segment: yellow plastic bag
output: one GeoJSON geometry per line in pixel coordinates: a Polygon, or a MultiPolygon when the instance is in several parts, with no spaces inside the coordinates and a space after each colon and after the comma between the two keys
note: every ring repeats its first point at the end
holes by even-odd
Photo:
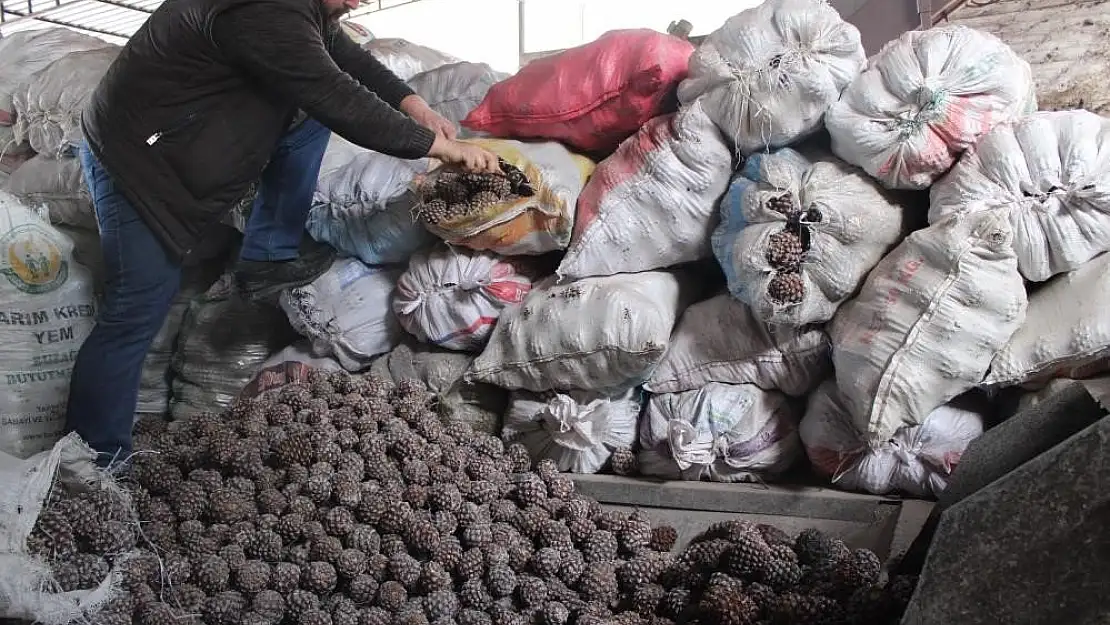
{"type": "MultiPolygon", "coordinates": [[[[477,250],[488,250],[505,255],[538,255],[566,248],[570,243],[578,197],[596,164],[586,157],[572,153],[559,143],[551,142],[530,143],[499,139],[473,139],[468,141],[491,150],[505,161],[521,170],[535,193],[529,197],[515,197],[507,201],[489,205],[476,212],[432,224],[422,219],[428,230],[449,243],[477,250]]],[[[441,169],[431,173],[421,188],[428,189],[441,169]]]]}

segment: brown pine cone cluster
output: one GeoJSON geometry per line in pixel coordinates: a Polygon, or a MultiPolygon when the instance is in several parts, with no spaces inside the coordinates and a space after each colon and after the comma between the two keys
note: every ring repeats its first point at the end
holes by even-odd
{"type": "Polygon", "coordinates": [[[432,181],[421,189],[422,202],[418,209],[421,219],[432,226],[457,220],[482,211],[494,205],[533,195],[533,190],[523,173],[513,165],[501,160],[502,174],[495,174],[443,171],[437,174],[432,181]]]}

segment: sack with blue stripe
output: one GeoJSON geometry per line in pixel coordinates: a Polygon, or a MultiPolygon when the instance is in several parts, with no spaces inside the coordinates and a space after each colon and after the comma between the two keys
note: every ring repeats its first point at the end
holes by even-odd
{"type": "Polygon", "coordinates": [[[818,149],[795,150],[787,148],[773,153],[751,156],[735,177],[721,205],[721,223],[713,236],[713,250],[727,277],[731,294],[751,307],[758,319],[768,324],[796,326],[825,322],[832,318],[838,307],[857,291],[873,266],[908,233],[909,213],[904,196],[886,190],[860,170],[818,149]]]}

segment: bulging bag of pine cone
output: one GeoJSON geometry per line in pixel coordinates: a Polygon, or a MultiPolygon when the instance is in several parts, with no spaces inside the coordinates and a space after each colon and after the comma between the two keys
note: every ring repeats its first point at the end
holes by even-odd
{"type": "MultiPolygon", "coordinates": [[[[316,241],[327,243],[343,254],[355,257],[370,265],[407,262],[413,253],[435,239],[413,217],[413,208],[418,200],[410,188],[414,180],[425,174],[429,165],[428,159],[404,160],[371,151],[360,151],[343,164],[328,165],[331,169],[320,174],[306,226],[309,233],[316,241]]],[[[343,146],[337,143],[333,153],[343,146]]]]}
{"type": "Polygon", "coordinates": [[[717,203],[727,187],[732,172],[733,154],[703,110],[699,101],[676,113],[651,119],[637,134],[624,141],[614,154],[599,164],[579,198],[572,242],[557,272],[563,278],[576,279],[584,277],[638,272],[678,265],[710,256],[709,238],[717,221],[717,203]]]}
{"type": "Polygon", "coordinates": [[[838,307],[858,290],[868,273],[909,230],[907,209],[889,192],[882,189],[863,172],[831,156],[812,150],[804,154],[788,148],[768,155],[755,154],[747,160],[721,204],[721,223],[713,235],[713,249],[728,279],[731,294],[750,305],[757,318],[767,323],[796,326],[829,321],[838,307]]]}
{"type": "Polygon", "coordinates": [[[729,18],[722,27],[710,34],[691,58],[688,78],[679,85],[678,96],[683,105],[701,98],[708,114],[740,153],[746,155],[791,144],[821,128],[825,112],[864,67],[866,58],[858,29],[843,20],[834,8],[824,0],[769,0],[729,18]]]}
{"type": "Polygon", "coordinates": [[[32,208],[46,207],[51,223],[77,227],[98,233],[99,228],[91,198],[84,179],[80,159],[65,157],[58,159],[49,158],[43,155],[37,155],[25,162],[13,172],[8,183],[7,190],[32,208]]]}
{"type": "Polygon", "coordinates": [[[557,285],[549,281],[534,288],[520,305],[504,311],[483,352],[474,362],[466,378],[516,390],[601,390],[636,386],[645,379],[665,354],[672,331],[681,312],[696,295],[698,288],[686,271],[665,272],[659,271],[585,279],[566,285],[557,285]]]}
{"type": "Polygon", "coordinates": [[[400,342],[402,331],[390,307],[390,301],[400,271],[392,267],[371,267],[352,257],[336,259],[331,268],[309,285],[285,290],[280,297],[280,305],[294,330],[310,340],[315,356],[334,356],[350,372],[360,371],[370,366],[373,357],[388,352],[400,342]]]}
{"type": "Polygon", "coordinates": [[[458,63],[459,59],[435,49],[417,44],[401,38],[374,38],[361,45],[364,49],[372,53],[375,58],[403,80],[408,80],[421,73],[449,64],[458,63]]]}
{"type": "Polygon", "coordinates": [[[528,62],[513,76],[490,89],[489,94],[461,123],[464,127],[498,136],[558,141],[590,154],[608,154],[650,119],[675,110],[674,89],[686,75],[693,46],[688,42],[651,29],[626,29],[606,32],[594,41],[528,62]]]}
{"type": "Polygon", "coordinates": [[[447,422],[460,422],[469,425],[474,431],[494,435],[501,431],[502,417],[508,403],[509,391],[490,384],[469,382],[463,378],[474,359],[473,355],[445,350],[411,340],[407,340],[392,351],[376,360],[370,368],[370,374],[395,382],[405,379],[419,380],[424,383],[433,396],[437,413],[447,422]]]}
{"type": "Polygon", "coordinates": [[[1025,320],[1027,300],[1024,282],[1017,270],[1012,228],[1005,210],[956,215],[911,235],[874,268],[857,297],[842,306],[833,320],[830,331],[836,380],[857,428],[874,445],[890,440],[900,427],[920,425],[933,410],[982,383],[992,360],[1025,320]]]}
{"type": "Polygon", "coordinates": [[[985,409],[980,403],[961,397],[932,411],[920,425],[899,428],[891,439],[872,446],[857,429],[834,381],[829,380],[812,394],[799,433],[814,471],[839,488],[881,495],[896,493],[922,498],[934,498],[943,492],[964,451],[984,431],[985,409]]]}
{"type": "Polygon", "coordinates": [[[925,189],[948,170],[961,154],[998,123],[1009,121],[1036,110],[1035,93],[1030,66],[996,36],[963,26],[952,25],[909,31],[885,45],[829,109],[825,119],[836,155],[860,167],[891,189],[925,189]]]}
{"type": "Polygon", "coordinates": [[[1025,321],[994,359],[984,384],[996,387],[1021,385],[1031,388],[1039,388],[1058,378],[1082,379],[1092,377],[1110,369],[1110,283],[1110,253],[1104,253],[1072,272],[1057,276],[1030,295],[1025,321]]]}
{"type": "Polygon", "coordinates": [[[536,393],[521,391],[512,394],[501,437],[508,443],[521,443],[527,448],[533,460],[550,459],[564,472],[587,474],[597,473],[607,465],[615,450],[631,448],[636,441],[638,421],[642,406],[639,388],[617,393],[582,391],[536,393]]]}
{"type": "Polygon", "coordinates": [[[952,214],[1010,207],[1019,270],[1028,280],[1039,282],[1058,274],[1078,268],[1095,256],[1110,249],[1110,120],[1083,110],[1035,113],[1012,122],[998,125],[965,154],[953,168],[931,188],[930,221],[938,221],[952,214]]]}
{"type": "Polygon", "coordinates": [[[32,210],[7,193],[0,192],[0,291],[0,377],[5,383],[0,393],[0,450],[19,457],[26,457],[52,447],[63,431],[69,383],[75,359],[81,346],[94,327],[96,307],[95,286],[90,270],[74,260],[72,240],[50,225],[43,210],[32,210]]]}
{"type": "Polygon", "coordinates": [[[781,393],[763,390],[751,384],[734,385],[711,383],[698,390],[651,396],[640,427],[638,463],[642,474],[661,478],[694,481],[705,480],[723,482],[762,481],[787,471],[802,457],[802,449],[797,432],[800,413],[798,406],[781,393]]]}
{"type": "Polygon", "coordinates": [[[401,324],[408,332],[421,340],[444,348],[462,351],[481,351],[504,309],[521,303],[531,290],[535,272],[528,270],[526,259],[509,259],[487,252],[456,248],[441,244],[435,248],[418,254],[412,258],[407,271],[398,280],[393,299],[393,310],[401,324]]]}
{"type": "MultiPolygon", "coordinates": [[[[492,86],[508,78],[509,74],[493,70],[490,66],[484,63],[459,62],[438,67],[418,74],[407,81],[409,87],[424,99],[433,110],[457,125],[472,111],[480,105],[492,86]]],[[[458,132],[460,139],[476,136],[476,132],[461,126],[458,132]]]]}
{"type": "Polygon", "coordinates": [[[281,311],[271,306],[251,304],[234,293],[234,280],[230,274],[226,274],[205,293],[191,302],[182,323],[172,364],[171,417],[181,420],[205,412],[221,412],[232,404],[243,388],[255,375],[269,357],[297,338],[281,311]]]}
{"type": "Polygon", "coordinates": [[[700,389],[709,382],[732,384],[751,384],[767,390],[779,390],[791,396],[806,395],[831,373],[830,342],[822,329],[811,326],[800,327],[772,326],[759,321],[748,306],[725,292],[687,308],[675,330],[668,352],[653,372],[645,388],[652,393],[675,393],[700,389]]]}
{"type": "Polygon", "coordinates": [[[419,186],[420,203],[416,208],[416,213],[429,231],[449,243],[478,250],[488,250],[504,255],[539,255],[565,249],[570,242],[578,197],[596,165],[590,159],[574,154],[555,142],[528,143],[498,139],[471,139],[470,142],[495,152],[502,161],[503,174],[470,174],[448,167],[441,167],[429,175],[419,186]]]}
{"type": "Polygon", "coordinates": [[[0,588],[0,618],[52,625],[69,625],[73,623],[106,623],[120,592],[124,565],[135,549],[139,536],[139,524],[129,497],[106,472],[95,466],[96,454],[74,433],[60,439],[52,448],[23,461],[0,452],[0,588]]]}

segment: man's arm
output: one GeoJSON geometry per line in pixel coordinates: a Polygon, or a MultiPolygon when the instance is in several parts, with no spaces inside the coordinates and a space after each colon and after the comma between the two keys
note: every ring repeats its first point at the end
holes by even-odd
{"type": "MultiPolygon", "coordinates": [[[[212,21],[212,38],[231,63],[250,75],[260,86],[281,94],[318,121],[348,140],[365,148],[400,158],[413,159],[427,156],[435,140],[435,133],[397,110],[339,67],[329,53],[310,15],[273,3],[246,4],[220,14],[212,21]]],[[[386,97],[395,97],[398,93],[387,93],[386,97]]]]}
{"type": "Polygon", "coordinates": [[[336,28],[330,42],[329,51],[336,64],[344,71],[354,77],[357,81],[395,109],[401,110],[401,103],[406,97],[414,95],[414,91],[399,77],[370,53],[359,46],[340,28],[336,28]]]}

